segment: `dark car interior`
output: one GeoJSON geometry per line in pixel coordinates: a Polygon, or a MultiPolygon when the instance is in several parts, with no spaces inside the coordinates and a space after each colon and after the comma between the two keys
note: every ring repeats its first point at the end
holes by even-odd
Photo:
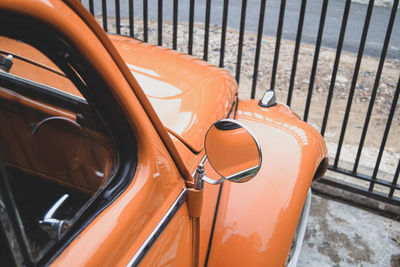
{"type": "MultiPolygon", "coordinates": [[[[0,124],[2,128],[0,132],[0,158],[4,166],[9,186],[12,192],[30,247],[32,258],[38,258],[44,249],[51,244],[53,239],[58,238],[40,224],[45,215],[61,197],[68,195],[56,210],[52,216],[67,226],[74,216],[107,181],[111,177],[115,165],[116,153],[112,142],[91,110],[85,99],[37,82],[16,76],[5,71],[0,71],[0,124]]],[[[14,60],[13,64],[30,64],[21,60],[14,60]]]]}

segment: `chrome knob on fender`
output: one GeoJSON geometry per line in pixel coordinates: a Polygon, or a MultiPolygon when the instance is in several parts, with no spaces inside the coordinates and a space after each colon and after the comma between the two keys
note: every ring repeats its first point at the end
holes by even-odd
{"type": "Polygon", "coordinates": [[[258,104],[262,107],[271,107],[276,105],[277,104],[276,99],[276,94],[274,90],[272,89],[270,89],[265,91],[263,96],[260,100],[258,104]]]}

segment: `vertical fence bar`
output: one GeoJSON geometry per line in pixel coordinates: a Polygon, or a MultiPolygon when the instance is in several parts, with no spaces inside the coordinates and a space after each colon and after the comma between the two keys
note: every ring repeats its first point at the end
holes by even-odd
{"type": "Polygon", "coordinates": [[[177,34],[178,16],[178,0],[174,0],[173,5],[173,49],[176,50],[177,48],[177,34]]]}
{"type": "Polygon", "coordinates": [[[240,29],[238,47],[238,51],[236,69],[236,77],[235,77],[238,84],[239,84],[240,80],[241,61],[242,57],[243,43],[244,34],[245,24],[246,14],[247,0],[242,0],[241,18],[240,23],[240,29]]]}
{"type": "Polygon", "coordinates": [[[277,70],[279,58],[280,45],[282,32],[283,25],[285,12],[286,2],[286,0],[281,0],[280,9],[279,19],[277,29],[277,33],[276,40],[274,57],[273,64],[272,74],[271,76],[270,89],[274,89],[275,87],[275,83],[277,70]]]}
{"type": "Polygon", "coordinates": [[[93,0],[89,0],[89,9],[90,13],[94,16],[94,5],[93,0]]]}
{"type": "Polygon", "coordinates": [[[265,13],[266,0],[261,0],[260,11],[258,27],[257,40],[256,45],[255,60],[253,74],[252,86],[251,95],[251,99],[254,99],[255,97],[256,88],[257,84],[258,70],[260,54],[261,44],[263,32],[264,19],[265,13]]]}
{"type": "Polygon", "coordinates": [[[162,44],[162,33],[163,27],[162,29],[163,21],[163,0],[158,0],[158,45],[161,46],[162,44]]]}
{"type": "Polygon", "coordinates": [[[389,194],[389,198],[393,198],[394,190],[395,190],[394,186],[398,185],[397,184],[398,178],[399,178],[400,168],[400,160],[399,160],[396,171],[394,177],[392,184],[393,187],[391,188],[389,194]]]}
{"type": "Polygon", "coordinates": [[[226,34],[227,22],[228,12],[229,0],[224,0],[223,14],[222,27],[221,38],[220,57],[219,67],[224,67],[224,63],[225,47],[226,34]]]}
{"type": "Polygon", "coordinates": [[[372,191],[375,183],[373,182],[377,179],[377,175],[379,168],[380,164],[383,154],[387,139],[390,129],[394,115],[400,91],[400,78],[399,78],[397,86],[394,97],[392,101],[391,109],[388,118],[383,137],[381,143],[378,155],[374,169],[372,177],[372,181],[370,184],[369,191],[372,191]]]}
{"type": "Polygon", "coordinates": [[[290,106],[292,97],[295,80],[297,65],[298,56],[301,43],[302,32],[304,19],[305,12],[307,1],[308,0],[302,0],[299,17],[297,32],[296,36],[296,40],[293,59],[292,68],[289,86],[288,91],[287,101],[287,105],[290,106]]]}
{"type": "Polygon", "coordinates": [[[129,0],[129,8],[128,6],[129,10],[129,33],[130,37],[134,37],[134,9],[133,0],[129,0]]]}
{"type": "Polygon", "coordinates": [[[207,0],[206,4],[206,8],[205,13],[206,11],[205,18],[205,30],[203,54],[203,60],[207,61],[208,59],[208,50],[209,34],[210,22],[211,4],[211,0],[207,0]]]}
{"type": "Polygon", "coordinates": [[[324,0],[322,7],[319,26],[317,39],[314,54],[313,62],[308,91],[304,113],[303,120],[307,122],[310,107],[313,89],[315,78],[318,62],[321,43],[322,41],[324,27],[327,9],[328,4],[328,0],[324,0]]]}
{"type": "Polygon", "coordinates": [[[115,0],[115,9],[116,25],[116,33],[119,34],[121,33],[120,28],[121,23],[120,22],[120,2],[119,0],[115,0]]]}
{"type": "Polygon", "coordinates": [[[192,55],[193,51],[193,40],[194,16],[194,10],[195,2],[194,0],[190,0],[189,15],[189,33],[188,50],[188,54],[191,55],[192,55]]]}
{"type": "Polygon", "coordinates": [[[330,109],[336,78],[339,65],[344,38],[346,30],[349,12],[351,4],[351,0],[346,0],[341,27],[338,44],[337,46],[335,59],[329,88],[327,100],[325,108],[323,120],[321,128],[321,135],[324,136],[327,124],[330,109]]]}
{"type": "Polygon", "coordinates": [[[367,11],[365,19],[364,24],[362,35],[360,42],[356,64],[354,70],[353,76],[346,108],[344,119],[342,125],[341,132],[336,153],[335,159],[333,167],[337,169],[344,138],[345,133],[349,117],[353,98],[356,84],[357,81],[362,58],[369,27],[370,21],[371,16],[374,4],[374,0],[370,0],[367,11]]]}
{"type": "MultiPolygon", "coordinates": [[[[377,71],[375,78],[373,89],[371,93],[371,96],[364,124],[362,134],[360,140],[356,157],[353,169],[353,173],[356,173],[358,168],[359,162],[361,155],[370,120],[377,92],[379,85],[380,79],[385,61],[388,48],[391,36],[393,26],[396,15],[398,3],[398,0],[394,0],[393,6],[391,14],[388,25],[384,43],[382,50],[380,59],[377,71]]],[[[370,183],[370,192],[373,188],[374,183],[370,183]]],[[[374,176],[371,177],[374,179],[374,176]]]]}
{"type": "Polygon", "coordinates": [[[143,38],[146,43],[148,40],[148,2],[147,0],[143,0],[143,38]]]}
{"type": "Polygon", "coordinates": [[[107,17],[107,4],[106,0],[102,0],[102,16],[103,24],[103,28],[105,32],[108,32],[107,17]]]}

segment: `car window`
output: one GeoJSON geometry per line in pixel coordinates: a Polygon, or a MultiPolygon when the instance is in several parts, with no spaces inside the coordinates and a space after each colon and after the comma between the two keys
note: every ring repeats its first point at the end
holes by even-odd
{"type": "Polygon", "coordinates": [[[4,167],[7,181],[26,236],[32,261],[36,261],[44,254],[71,228],[83,209],[113,176],[118,161],[115,147],[112,140],[101,121],[81,93],[61,70],[43,53],[26,43],[6,37],[0,37],[0,59],[2,63],[0,67],[0,158],[4,167]]]}

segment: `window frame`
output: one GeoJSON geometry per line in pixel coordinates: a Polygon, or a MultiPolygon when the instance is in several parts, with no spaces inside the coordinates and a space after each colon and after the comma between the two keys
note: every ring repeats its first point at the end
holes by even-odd
{"type": "Polygon", "coordinates": [[[67,233],[57,241],[53,247],[44,254],[41,258],[31,264],[45,265],[54,260],[94,218],[98,215],[118,197],[132,181],[136,170],[138,153],[136,139],[133,129],[119,105],[110,88],[102,77],[73,44],[60,32],[41,22],[28,17],[10,12],[0,11],[0,35],[23,41],[39,50],[63,71],[85,98],[105,127],[114,144],[117,156],[117,161],[114,173],[102,187],[81,210],[81,213],[67,233]],[[89,88],[97,88],[95,90],[89,88]]]}

